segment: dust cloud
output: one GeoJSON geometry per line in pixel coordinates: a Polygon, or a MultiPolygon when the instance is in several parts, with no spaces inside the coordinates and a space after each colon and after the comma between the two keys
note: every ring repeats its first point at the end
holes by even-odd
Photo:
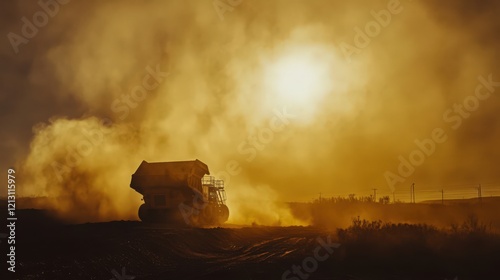
{"type": "MultiPolygon", "coordinates": [[[[231,223],[285,225],[301,223],[293,218],[284,201],[309,201],[320,193],[362,193],[377,185],[389,192],[385,171],[397,172],[398,156],[407,157],[416,148],[414,140],[429,138],[434,128],[443,128],[449,137],[402,185],[414,180],[428,185],[500,180],[497,170],[500,138],[497,94],[482,103],[455,131],[443,117],[445,112],[474,92],[480,75],[499,80],[498,1],[492,1],[375,1],[245,1],[226,10],[217,10],[212,1],[73,1],[65,5],[28,43],[20,46],[16,55],[7,39],[0,49],[7,62],[2,65],[1,130],[2,167],[18,166],[21,183],[19,195],[49,198],[48,207],[58,210],[65,218],[75,221],[101,221],[115,219],[135,219],[141,196],[129,188],[130,177],[142,160],[161,161],[199,159],[209,166],[211,173],[222,176],[226,181],[231,223]],[[277,85],[270,78],[298,62],[300,70],[290,73],[290,82],[308,75],[304,68],[312,65],[321,70],[310,77],[310,91],[287,94],[278,90],[297,88],[287,84],[277,85]],[[390,14],[390,21],[361,46],[358,32],[377,19],[375,15],[390,7],[399,12],[390,14]]],[[[33,0],[1,4],[12,13],[2,19],[2,33],[21,33],[22,17],[30,18],[40,7],[33,0]]]]}

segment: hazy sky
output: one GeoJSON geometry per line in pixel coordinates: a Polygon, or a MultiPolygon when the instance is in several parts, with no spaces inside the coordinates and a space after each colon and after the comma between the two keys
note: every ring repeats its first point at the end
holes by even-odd
{"type": "Polygon", "coordinates": [[[34,0],[1,2],[1,40],[0,137],[0,171],[15,166],[19,178],[18,195],[60,197],[57,207],[71,212],[84,208],[86,216],[70,214],[81,219],[131,218],[136,212],[141,197],[129,188],[130,177],[142,160],[157,161],[200,159],[208,165],[212,173],[223,176],[228,184],[227,190],[233,221],[251,222],[272,211],[271,219],[287,220],[288,214],[277,209],[276,201],[306,201],[320,194],[368,194],[374,186],[383,194],[405,190],[413,182],[428,188],[457,184],[500,183],[500,114],[499,20],[500,5],[499,1],[329,1],[325,0],[295,1],[226,0],[214,1],[61,1],[44,8],[34,0]],[[401,157],[414,167],[400,170],[401,157]],[[387,183],[388,175],[395,184],[387,183]]]}

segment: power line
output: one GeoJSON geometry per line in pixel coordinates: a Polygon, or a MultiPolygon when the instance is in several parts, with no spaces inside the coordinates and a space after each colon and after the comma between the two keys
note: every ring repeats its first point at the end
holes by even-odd
{"type": "MultiPolygon", "coordinates": [[[[419,195],[419,201],[428,200],[436,200],[440,199],[444,204],[445,194],[446,191],[446,198],[453,199],[478,198],[481,202],[483,197],[488,196],[500,196],[500,184],[496,183],[490,183],[484,184],[465,184],[443,185],[434,188],[430,185],[419,185],[418,191],[419,195]]],[[[410,192],[400,188],[391,192],[389,191],[381,191],[377,188],[365,189],[348,192],[338,193],[320,193],[320,200],[322,200],[326,197],[344,197],[352,194],[359,197],[368,196],[372,196],[375,202],[377,198],[377,193],[379,196],[390,197],[392,194],[392,200],[396,202],[396,195],[399,200],[408,201],[408,200],[412,203],[416,203],[416,184],[412,183],[410,187],[410,192]]]]}

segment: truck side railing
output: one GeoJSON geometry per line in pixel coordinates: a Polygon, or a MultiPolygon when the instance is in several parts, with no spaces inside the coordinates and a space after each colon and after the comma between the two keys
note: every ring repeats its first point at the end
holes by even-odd
{"type": "Polygon", "coordinates": [[[216,179],[214,176],[204,176],[201,181],[202,181],[202,186],[207,186],[210,190],[210,188],[214,188],[216,192],[218,205],[219,204],[225,204],[226,198],[227,200],[224,187],[224,182],[225,181],[216,179]]]}

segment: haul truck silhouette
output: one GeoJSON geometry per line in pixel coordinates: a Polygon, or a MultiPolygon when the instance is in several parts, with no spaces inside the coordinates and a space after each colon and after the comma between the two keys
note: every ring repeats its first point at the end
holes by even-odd
{"type": "Polygon", "coordinates": [[[150,163],[143,161],[132,176],[130,187],[142,195],[144,203],[140,207],[138,213],[139,218],[144,222],[167,223],[179,224],[186,223],[194,226],[213,225],[218,225],[226,222],[229,216],[229,210],[225,203],[226,199],[223,180],[216,180],[209,172],[208,166],[199,160],[191,161],[163,162],[154,162],[150,163]]]}

